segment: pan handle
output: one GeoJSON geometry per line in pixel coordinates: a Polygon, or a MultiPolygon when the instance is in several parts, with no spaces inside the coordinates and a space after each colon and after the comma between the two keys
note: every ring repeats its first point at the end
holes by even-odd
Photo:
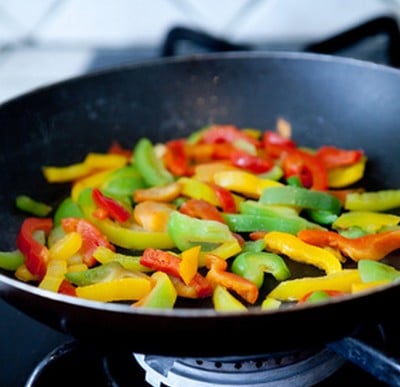
{"type": "Polygon", "coordinates": [[[360,340],[352,337],[347,337],[338,341],[328,344],[328,348],[332,350],[342,357],[358,366],[375,377],[379,380],[389,385],[396,386],[400,386],[400,365],[397,360],[372,347],[367,345],[360,340]]]}

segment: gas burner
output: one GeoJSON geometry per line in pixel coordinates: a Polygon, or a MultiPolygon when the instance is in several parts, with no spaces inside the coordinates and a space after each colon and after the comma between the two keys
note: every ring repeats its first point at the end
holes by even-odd
{"type": "Polygon", "coordinates": [[[209,386],[218,387],[228,386],[265,387],[274,387],[285,385],[306,387],[315,385],[333,374],[344,364],[345,360],[334,352],[327,349],[322,349],[315,351],[303,351],[279,353],[256,356],[211,358],[175,358],[160,356],[134,354],[135,358],[146,372],[146,380],[152,387],[159,387],[163,386],[174,387],[184,386],[189,387],[209,386]]]}

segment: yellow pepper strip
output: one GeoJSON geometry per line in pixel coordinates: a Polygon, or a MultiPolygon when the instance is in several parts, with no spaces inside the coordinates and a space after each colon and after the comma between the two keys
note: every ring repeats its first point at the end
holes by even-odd
{"type": "Polygon", "coordinates": [[[24,282],[28,282],[35,281],[38,279],[38,276],[32,274],[28,269],[25,264],[21,264],[17,269],[15,273],[16,278],[24,282]]]}
{"type": "Polygon", "coordinates": [[[178,180],[178,182],[181,186],[181,191],[182,195],[187,196],[191,198],[198,199],[202,199],[216,206],[219,206],[219,201],[214,189],[209,185],[200,181],[198,181],[192,178],[183,177],[178,180]]]}
{"type": "Polygon", "coordinates": [[[113,261],[117,261],[126,269],[135,271],[146,272],[152,271],[152,269],[146,267],[140,264],[140,260],[141,256],[133,256],[117,253],[111,250],[104,246],[100,246],[96,248],[93,254],[97,261],[102,264],[106,264],[113,261]]]}
{"type": "Polygon", "coordinates": [[[278,253],[283,254],[296,261],[312,265],[324,270],[328,275],[342,270],[341,262],[336,256],[327,250],[306,243],[297,237],[291,234],[277,231],[267,233],[264,237],[264,240],[266,244],[266,249],[278,253]]]}
{"type": "Polygon", "coordinates": [[[173,182],[162,186],[156,186],[148,188],[142,189],[136,189],[133,194],[133,198],[136,203],[150,200],[160,202],[170,202],[176,199],[180,195],[181,191],[181,186],[177,182],[173,182]]]}
{"type": "Polygon", "coordinates": [[[199,258],[201,247],[199,246],[195,246],[186,250],[185,250],[180,254],[181,260],[179,264],[179,273],[182,279],[186,285],[190,285],[189,284],[197,272],[198,268],[199,258]]]}
{"type": "Polygon", "coordinates": [[[353,227],[358,227],[370,233],[374,233],[379,231],[382,227],[386,227],[395,226],[400,222],[400,216],[392,214],[381,213],[372,211],[352,211],[341,214],[333,223],[332,228],[339,230],[344,230],[353,227]]]}
{"type": "Polygon", "coordinates": [[[147,295],[151,289],[151,281],[146,278],[135,278],[127,277],[85,286],[78,286],[76,289],[77,296],[86,299],[104,302],[137,300],[147,295]]]}
{"type": "Polygon", "coordinates": [[[351,293],[353,284],[357,283],[361,283],[361,279],[357,269],[345,269],[325,276],[315,277],[307,277],[284,281],[280,283],[269,293],[267,297],[276,299],[282,301],[294,301],[299,300],[309,293],[318,290],[334,290],[346,293],[351,293]]]}
{"type": "Polygon", "coordinates": [[[234,170],[232,171],[224,171],[218,172],[214,174],[214,182],[218,185],[231,191],[239,193],[247,197],[254,198],[258,199],[261,195],[264,189],[269,187],[282,186],[283,184],[279,182],[272,180],[266,179],[262,179],[255,175],[249,172],[238,170],[234,170]]]}
{"type": "Polygon", "coordinates": [[[43,167],[43,173],[47,181],[51,183],[56,183],[67,182],[75,180],[83,177],[89,175],[93,171],[93,167],[89,166],[83,162],[81,163],[77,163],[62,167],[48,166],[43,167]]]}
{"type": "Polygon", "coordinates": [[[374,288],[380,286],[387,284],[391,282],[390,280],[382,280],[378,281],[374,281],[365,283],[356,283],[352,284],[351,293],[356,293],[374,288]]]}
{"type": "Polygon", "coordinates": [[[350,185],[358,181],[363,177],[367,160],[367,159],[364,155],[359,161],[354,164],[347,166],[333,168],[328,170],[328,186],[332,188],[342,188],[350,185]]]}
{"type": "Polygon", "coordinates": [[[39,288],[55,292],[57,292],[61,284],[65,278],[64,276],[67,271],[67,263],[65,259],[53,259],[48,262],[47,267],[46,273],[42,280],[39,284],[39,288]]]}
{"type": "Polygon", "coordinates": [[[226,162],[220,161],[211,162],[199,164],[194,167],[194,173],[193,178],[198,181],[201,181],[206,183],[210,183],[214,182],[214,177],[215,173],[224,171],[239,170],[239,169],[226,162]]]}
{"type": "Polygon", "coordinates": [[[133,216],[136,222],[146,231],[166,232],[169,216],[176,208],[172,204],[154,201],[152,200],[148,200],[139,203],[135,206],[133,212],[133,216]]]}
{"type": "Polygon", "coordinates": [[[241,252],[242,249],[238,241],[234,238],[231,240],[223,243],[214,249],[210,251],[205,252],[201,252],[199,258],[199,266],[203,268],[206,264],[206,258],[208,254],[212,254],[218,256],[218,257],[223,259],[227,259],[241,252]]]}
{"type": "Polygon", "coordinates": [[[49,249],[49,259],[60,260],[66,260],[78,252],[82,245],[82,239],[81,235],[77,232],[69,232],[59,240],[52,245],[49,249]]]}
{"type": "Polygon", "coordinates": [[[71,196],[74,202],[78,200],[80,193],[85,189],[90,187],[94,188],[99,187],[103,183],[110,173],[111,173],[117,169],[113,168],[93,173],[83,178],[76,181],[73,185],[71,191],[71,196]]]}
{"type": "Polygon", "coordinates": [[[128,161],[128,159],[125,155],[106,153],[107,154],[99,153],[88,153],[84,160],[84,164],[85,164],[95,169],[113,169],[120,168],[126,165],[128,161]]]}
{"type": "Polygon", "coordinates": [[[83,178],[96,171],[107,169],[109,170],[119,168],[127,164],[128,159],[125,156],[113,154],[109,154],[89,153],[86,157],[83,162],[60,167],[54,166],[47,166],[43,167],[43,173],[47,181],[51,183],[66,182],[72,181],[83,178]]]}
{"type": "Polygon", "coordinates": [[[88,270],[88,266],[84,263],[75,263],[77,264],[68,265],[68,272],[76,272],[88,270]]]}
{"type": "Polygon", "coordinates": [[[224,286],[220,285],[216,285],[216,286],[213,292],[212,299],[215,310],[219,312],[230,311],[245,311],[248,309],[244,305],[229,292],[224,286]]]}

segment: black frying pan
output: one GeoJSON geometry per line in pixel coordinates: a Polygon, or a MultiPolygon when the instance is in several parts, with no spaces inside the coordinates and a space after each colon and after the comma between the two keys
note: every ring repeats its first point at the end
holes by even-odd
{"type": "MultiPolygon", "coordinates": [[[[400,169],[398,148],[400,141],[400,72],[386,67],[357,61],[305,54],[271,53],[222,54],[159,61],[126,67],[74,79],[34,92],[11,101],[0,107],[1,142],[0,147],[1,168],[0,249],[14,249],[16,234],[23,218],[13,207],[16,194],[25,193],[54,204],[69,191],[67,185],[46,185],[40,170],[41,165],[63,165],[81,160],[88,151],[105,151],[115,138],[128,148],[142,135],[161,141],[185,135],[207,123],[233,123],[241,127],[273,128],[279,116],[291,122],[295,140],[304,145],[315,146],[326,144],[364,149],[370,160],[365,185],[368,189],[400,187],[400,169]]],[[[19,282],[6,272],[0,275],[0,294],[7,302],[45,324],[103,348],[127,348],[135,352],[184,356],[214,356],[264,353],[320,344],[352,334],[365,324],[395,317],[393,308],[400,296],[400,285],[393,285],[358,296],[350,296],[315,306],[306,306],[271,312],[256,310],[238,314],[219,314],[210,309],[182,309],[170,311],[137,310],[123,305],[95,303],[41,291],[36,287],[19,282]]]]}

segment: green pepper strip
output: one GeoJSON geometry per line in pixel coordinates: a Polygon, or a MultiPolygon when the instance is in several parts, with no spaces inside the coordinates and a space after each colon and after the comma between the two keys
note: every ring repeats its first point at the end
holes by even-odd
{"type": "Polygon", "coordinates": [[[108,239],[112,243],[123,248],[137,250],[143,250],[148,247],[152,247],[162,249],[170,249],[175,247],[175,244],[167,232],[157,232],[139,231],[123,227],[109,219],[100,220],[95,218],[93,215],[95,208],[91,194],[92,189],[88,188],[83,191],[79,197],[78,203],[83,212],[85,219],[87,220],[97,227],[108,239]]]}
{"type": "Polygon", "coordinates": [[[61,224],[61,220],[64,218],[74,217],[75,218],[83,218],[83,214],[78,204],[74,202],[72,198],[70,197],[66,197],[60,204],[57,208],[54,215],[54,225],[57,226],[61,224]]]}
{"type": "Polygon", "coordinates": [[[135,147],[133,156],[134,160],[134,164],[137,168],[145,181],[149,186],[161,186],[170,183],[174,181],[174,177],[164,166],[161,160],[156,156],[153,145],[150,140],[146,138],[141,138],[137,143],[135,147]]]}
{"type": "Polygon", "coordinates": [[[366,259],[358,261],[358,268],[362,282],[366,282],[387,281],[391,282],[400,279],[400,271],[393,267],[384,263],[366,259]]]}
{"type": "Polygon", "coordinates": [[[289,217],[285,218],[281,218],[276,216],[265,216],[241,214],[222,214],[225,220],[230,229],[234,232],[243,232],[266,231],[280,231],[289,233],[295,235],[302,230],[309,229],[320,229],[321,227],[306,220],[300,217],[294,218],[289,217]]]}
{"type": "Polygon", "coordinates": [[[174,242],[179,250],[183,251],[197,245],[201,245],[203,251],[207,251],[210,252],[218,246],[226,242],[236,241],[228,227],[223,223],[212,220],[202,220],[188,216],[177,211],[173,211],[169,217],[168,226],[168,232],[174,242]]]}
{"type": "Polygon", "coordinates": [[[269,273],[273,275],[276,280],[280,281],[288,279],[291,275],[291,274],[283,258],[276,254],[264,252],[255,253],[251,252],[245,252],[238,255],[234,260],[231,268],[233,272],[253,282],[259,289],[262,285],[264,280],[264,273],[269,273]]]}
{"type": "Polygon", "coordinates": [[[0,268],[7,270],[14,271],[22,264],[24,263],[25,258],[23,254],[22,254],[20,250],[16,249],[17,250],[6,252],[0,252],[0,268]]]}
{"type": "Polygon", "coordinates": [[[114,261],[109,263],[105,264],[89,269],[81,271],[69,272],[65,274],[65,277],[72,283],[77,286],[85,286],[102,282],[105,282],[117,279],[131,277],[135,278],[138,277],[147,276],[143,273],[131,271],[124,268],[120,263],[114,261]]]}
{"type": "Polygon", "coordinates": [[[15,200],[16,207],[22,211],[29,213],[35,216],[41,217],[45,217],[52,211],[52,207],[44,203],[37,201],[26,195],[20,195],[16,197],[16,202],[15,200]]]}
{"type": "Polygon", "coordinates": [[[293,205],[304,209],[328,211],[329,212],[338,215],[341,209],[341,204],[339,200],[333,196],[325,192],[312,190],[306,188],[291,186],[283,186],[281,187],[271,187],[264,190],[260,198],[260,202],[266,204],[293,205]]]}

